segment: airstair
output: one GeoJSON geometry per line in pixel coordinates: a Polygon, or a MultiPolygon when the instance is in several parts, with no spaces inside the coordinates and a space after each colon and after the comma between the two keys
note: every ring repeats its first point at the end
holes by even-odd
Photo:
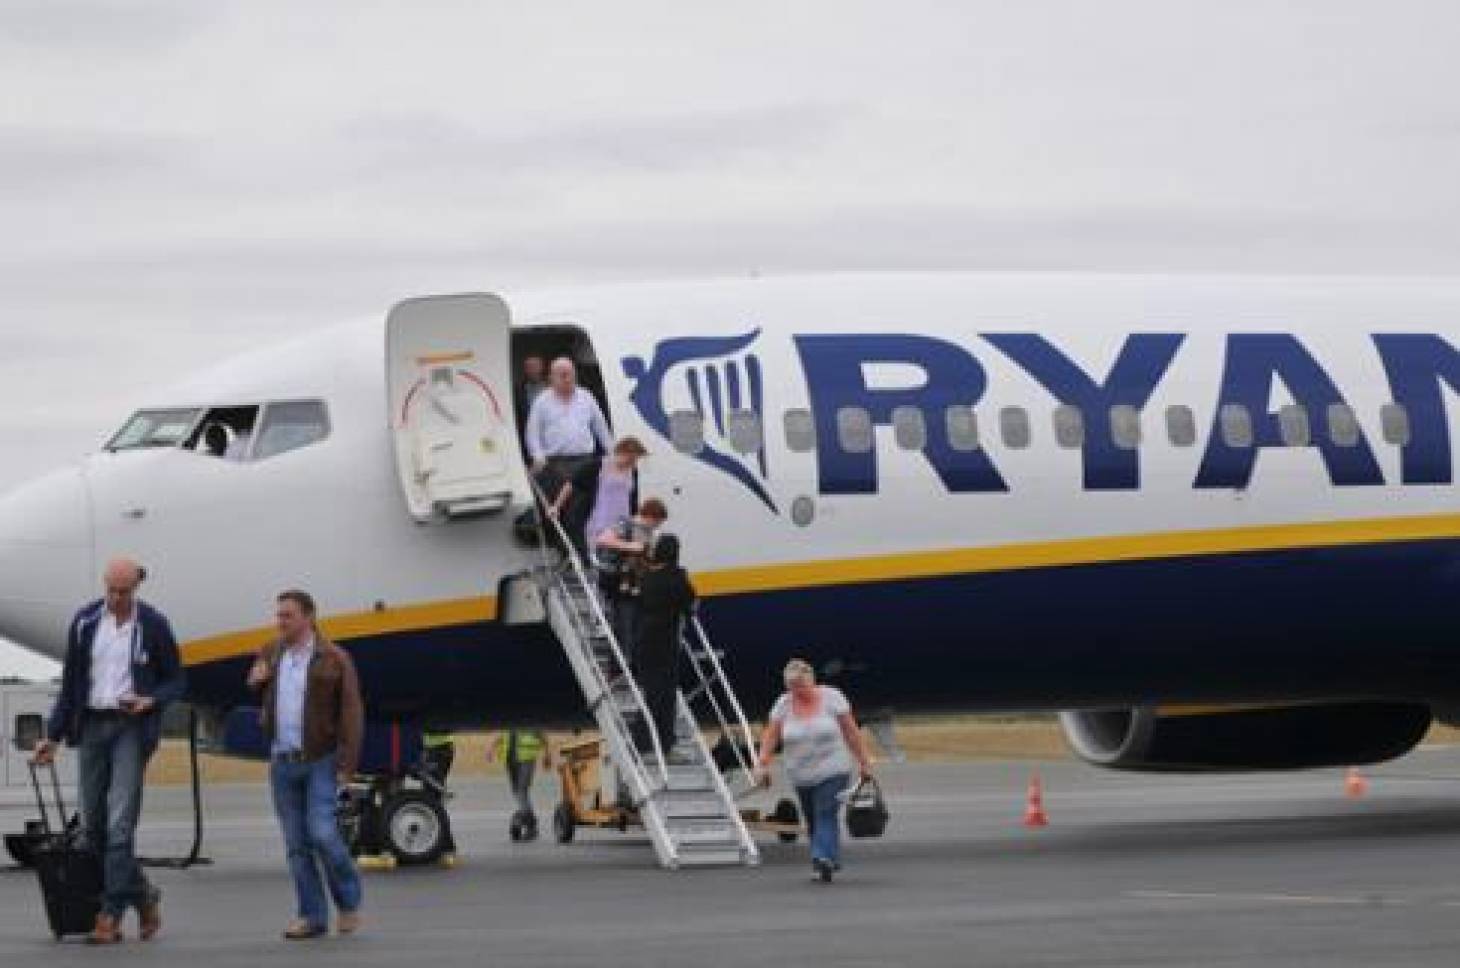
{"type": "Polygon", "coordinates": [[[568,658],[590,712],[594,716],[620,784],[648,834],[661,866],[669,868],[759,864],[760,856],[732,792],[700,730],[694,710],[706,710],[720,730],[721,749],[731,749],[729,765],[739,770],[747,786],[753,783],[748,749],[753,749],[752,735],[715,651],[696,616],[689,624],[682,645],[692,678],[688,695],[682,689],[677,698],[674,746],[665,750],[650,724],[645,699],[615,637],[596,586],[556,519],[548,518],[564,552],[562,562],[549,562],[537,571],[548,620],[568,658]],[[645,731],[652,741],[652,750],[640,753],[634,738],[645,731]]]}

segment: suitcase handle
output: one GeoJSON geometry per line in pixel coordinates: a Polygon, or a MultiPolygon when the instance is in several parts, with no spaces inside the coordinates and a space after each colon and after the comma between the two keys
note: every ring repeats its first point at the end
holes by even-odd
{"type": "MultiPolygon", "coordinates": [[[[49,837],[55,832],[51,826],[46,800],[42,792],[38,771],[39,765],[32,759],[27,761],[44,833],[49,837]]],[[[56,805],[59,828],[64,831],[66,827],[66,811],[57,768],[53,760],[45,764],[49,771],[56,805]]]]}

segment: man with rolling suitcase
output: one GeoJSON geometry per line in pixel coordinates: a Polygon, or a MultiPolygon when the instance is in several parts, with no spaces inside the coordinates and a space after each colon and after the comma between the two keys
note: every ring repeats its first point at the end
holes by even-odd
{"type": "Polygon", "coordinates": [[[82,608],[71,622],[59,693],[47,725],[47,737],[35,747],[36,764],[50,765],[61,740],[79,748],[79,788],[85,840],[101,859],[103,874],[102,902],[88,940],[99,945],[123,941],[121,922],[128,907],[138,909],[141,939],[150,940],[161,928],[160,892],[148,882],[134,853],[135,831],[140,815],[145,768],[160,739],[162,709],[184,694],[185,681],[173,632],[166,616],[136,597],[146,571],[134,561],[122,558],[109,563],[104,574],[105,597],[82,608]]]}
{"type": "Polygon", "coordinates": [[[47,916],[52,931],[57,941],[67,935],[88,934],[93,930],[101,908],[103,887],[103,870],[100,858],[82,838],[81,831],[67,822],[67,813],[55,764],[53,760],[46,764],[53,793],[53,804],[48,804],[39,777],[40,765],[33,761],[29,765],[32,784],[35,792],[43,835],[31,854],[31,861],[38,875],[47,916]],[[56,818],[55,826],[50,820],[53,805],[56,818]]]}

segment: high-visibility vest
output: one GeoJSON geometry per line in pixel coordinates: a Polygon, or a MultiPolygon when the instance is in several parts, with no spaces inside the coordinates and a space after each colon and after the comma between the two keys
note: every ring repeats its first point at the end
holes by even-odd
{"type": "Polygon", "coordinates": [[[511,762],[524,763],[536,761],[543,753],[544,743],[541,733],[535,730],[510,730],[506,735],[506,748],[504,760],[511,762]]]}

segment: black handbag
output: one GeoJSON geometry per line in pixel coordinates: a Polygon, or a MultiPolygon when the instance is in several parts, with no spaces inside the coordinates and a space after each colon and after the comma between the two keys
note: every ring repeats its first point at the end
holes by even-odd
{"type": "Polygon", "coordinates": [[[846,822],[849,835],[854,838],[870,838],[881,837],[885,832],[889,818],[889,812],[879,784],[874,778],[863,778],[847,799],[846,822]]]}

